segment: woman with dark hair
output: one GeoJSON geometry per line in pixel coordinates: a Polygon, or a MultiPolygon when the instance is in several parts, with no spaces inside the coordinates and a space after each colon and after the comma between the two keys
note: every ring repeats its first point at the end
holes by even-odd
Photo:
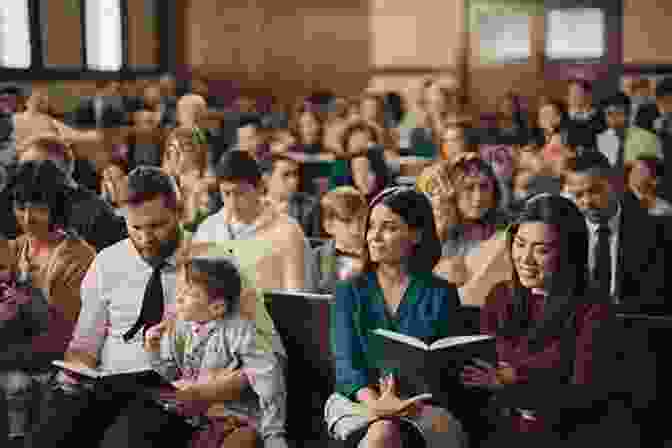
{"type": "Polygon", "coordinates": [[[95,256],[95,250],[73,232],[66,228],[66,208],[67,195],[62,173],[52,161],[20,163],[14,176],[11,191],[14,213],[22,234],[14,240],[9,241],[11,265],[10,270],[26,284],[41,291],[48,301],[48,330],[32,338],[29,343],[7,344],[2,353],[3,361],[12,360],[11,365],[15,371],[15,378],[25,378],[24,384],[32,384],[30,374],[48,369],[52,360],[62,359],[73,332],[81,308],[80,291],[83,278],[95,256]]]}
{"type": "Polygon", "coordinates": [[[339,154],[339,160],[332,167],[330,183],[330,189],[339,186],[346,185],[355,187],[370,200],[383,189],[392,183],[392,175],[385,161],[384,150],[380,144],[379,136],[374,127],[365,121],[351,123],[344,131],[341,140],[342,153],[339,154]]]}
{"type": "Polygon", "coordinates": [[[302,180],[301,191],[310,194],[319,194],[318,180],[324,171],[322,163],[335,159],[332,153],[325,150],[325,123],[322,114],[319,110],[320,106],[304,100],[295,109],[293,120],[290,124],[290,131],[296,138],[296,144],[292,145],[284,154],[302,164],[302,180]]]}
{"type": "Polygon", "coordinates": [[[371,329],[383,328],[431,341],[454,334],[460,334],[461,323],[454,320],[460,303],[454,286],[434,276],[431,271],[441,255],[430,201],[425,195],[407,187],[396,187],[382,192],[372,201],[366,223],[366,240],[363,273],[349,281],[339,283],[336,288],[335,299],[331,315],[332,348],[336,365],[336,391],[326,403],[325,415],[331,436],[344,441],[350,447],[463,447],[464,443],[461,425],[447,410],[436,406],[420,405],[416,399],[402,400],[397,394],[395,379],[391,376],[381,377],[375,353],[370,342],[371,329]]]}
{"type": "Polygon", "coordinates": [[[495,446],[529,446],[559,441],[586,418],[602,416],[598,398],[605,379],[596,369],[607,366],[597,356],[608,355],[608,348],[601,345],[612,311],[607,298],[589,288],[588,265],[588,232],[583,215],[571,201],[560,196],[543,193],[530,199],[508,233],[508,250],[514,270],[512,280],[498,284],[487,298],[481,316],[482,333],[495,335],[497,339],[498,365],[494,366],[479,360],[463,371],[462,377],[464,385],[492,390],[496,404],[509,410],[509,416],[500,421],[501,426],[489,440],[495,446]]]}

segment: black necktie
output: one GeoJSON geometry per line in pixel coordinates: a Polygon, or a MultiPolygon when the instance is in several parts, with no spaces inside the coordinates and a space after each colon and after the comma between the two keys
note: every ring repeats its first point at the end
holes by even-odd
{"type": "Polygon", "coordinates": [[[154,269],[145,289],[143,301],[139,317],[131,329],[123,336],[125,341],[128,342],[134,337],[141,328],[143,328],[143,336],[146,329],[161,322],[164,311],[164,294],[161,279],[161,269],[165,267],[165,263],[161,263],[154,269]]]}
{"type": "Polygon", "coordinates": [[[619,170],[624,170],[624,163],[625,141],[626,136],[624,131],[622,132],[617,132],[618,144],[617,154],[616,159],[615,168],[619,170]]]}
{"type": "Polygon", "coordinates": [[[600,224],[597,230],[597,243],[594,250],[594,256],[595,264],[593,273],[596,286],[598,287],[600,291],[609,296],[611,295],[611,279],[612,275],[611,270],[612,261],[611,256],[610,239],[611,229],[605,224],[600,224]]]}

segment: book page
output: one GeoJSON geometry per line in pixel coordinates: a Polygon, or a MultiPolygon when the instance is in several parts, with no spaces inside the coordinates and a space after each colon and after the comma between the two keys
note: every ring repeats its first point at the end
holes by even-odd
{"type": "Polygon", "coordinates": [[[71,363],[64,361],[59,360],[55,360],[51,362],[54,365],[65,370],[79,374],[87,377],[95,379],[99,378],[105,374],[95,369],[92,369],[86,366],[71,363]]]}
{"type": "Polygon", "coordinates": [[[372,331],[374,333],[397,341],[403,343],[425,350],[429,350],[431,348],[421,340],[414,337],[391,331],[383,329],[377,329],[372,331]]]}
{"type": "Polygon", "coordinates": [[[119,375],[126,375],[142,373],[150,371],[153,371],[153,369],[149,367],[138,367],[140,368],[127,369],[129,370],[104,371],[100,372],[100,376],[103,377],[119,375]]]}
{"type": "Polygon", "coordinates": [[[445,338],[438,340],[431,344],[430,350],[436,350],[448,347],[463,345],[480,341],[492,339],[494,338],[494,336],[488,335],[470,335],[466,336],[461,336],[445,338]]]}

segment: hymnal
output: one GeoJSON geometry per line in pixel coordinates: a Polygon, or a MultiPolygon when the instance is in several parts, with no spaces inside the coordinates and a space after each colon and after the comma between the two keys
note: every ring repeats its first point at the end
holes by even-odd
{"type": "Polygon", "coordinates": [[[372,346],[378,369],[387,373],[393,373],[397,381],[399,397],[403,398],[428,393],[436,397],[442,396],[447,390],[456,386],[459,380],[459,376],[465,364],[469,364],[474,357],[496,364],[495,337],[488,335],[480,335],[458,336],[443,338],[428,344],[417,338],[383,329],[373,330],[372,346]]]}
{"type": "Polygon", "coordinates": [[[126,389],[133,389],[137,388],[150,389],[176,390],[175,386],[169,381],[154,370],[150,368],[141,368],[122,371],[108,372],[90,368],[82,365],[74,364],[65,361],[55,360],[52,364],[66,371],[78,379],[85,381],[96,382],[103,382],[107,385],[126,389]]]}

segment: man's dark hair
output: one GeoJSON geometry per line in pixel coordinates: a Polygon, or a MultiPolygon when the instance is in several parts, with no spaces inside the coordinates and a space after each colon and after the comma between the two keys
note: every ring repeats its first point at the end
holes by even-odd
{"type": "Polygon", "coordinates": [[[593,89],[592,84],[590,81],[584,79],[576,78],[575,78],[570,80],[569,84],[570,86],[575,84],[582,88],[583,90],[589,93],[592,93],[593,89]]]}
{"type": "Polygon", "coordinates": [[[272,175],[276,167],[276,163],[283,161],[295,164],[299,167],[300,172],[301,165],[299,162],[286,155],[282,154],[271,154],[270,156],[264,159],[258,163],[262,175],[272,175]]]}
{"type": "Polygon", "coordinates": [[[262,177],[261,171],[259,165],[250,154],[244,151],[237,150],[233,150],[224,154],[217,165],[215,171],[215,175],[220,183],[224,181],[233,183],[244,182],[248,183],[256,187],[260,184],[262,177]]]}
{"type": "Polygon", "coordinates": [[[631,102],[630,98],[626,95],[622,93],[619,93],[608,98],[604,101],[602,105],[604,109],[608,112],[610,108],[617,108],[624,111],[629,117],[631,111],[631,102]]]}
{"type": "Polygon", "coordinates": [[[174,183],[171,178],[157,167],[149,166],[140,166],[131,171],[128,176],[128,182],[129,206],[138,206],[145,202],[153,200],[160,196],[164,197],[166,207],[172,210],[176,210],[178,205],[177,194],[174,183]]]}
{"type": "Polygon", "coordinates": [[[240,116],[237,125],[237,129],[251,126],[259,130],[263,128],[263,123],[262,119],[259,114],[253,113],[245,113],[240,116]]]}
{"type": "Polygon", "coordinates": [[[658,82],[655,91],[655,97],[661,97],[672,96],[672,77],[666,77],[658,82]]]}
{"type": "Polygon", "coordinates": [[[58,226],[65,228],[68,218],[65,204],[69,203],[65,178],[62,172],[53,161],[48,160],[42,161],[29,161],[18,163],[11,179],[10,196],[15,205],[22,206],[29,204],[47,205],[50,213],[50,227],[58,226]]]}
{"type": "Polygon", "coordinates": [[[590,150],[591,151],[586,151],[577,156],[575,163],[574,172],[578,174],[584,174],[594,176],[610,178],[616,174],[616,170],[611,165],[609,161],[605,155],[598,151],[590,150]]]}
{"type": "Polygon", "coordinates": [[[593,135],[591,130],[583,126],[577,125],[568,121],[562,125],[558,131],[562,145],[575,149],[580,152],[593,149],[593,135]]]}
{"type": "Polygon", "coordinates": [[[649,154],[642,154],[636,158],[636,161],[644,163],[652,172],[655,177],[660,178],[664,178],[664,162],[660,158],[655,155],[649,154]]]}
{"type": "Polygon", "coordinates": [[[23,96],[24,91],[23,90],[20,86],[13,84],[8,84],[0,86],[0,96],[5,95],[19,96],[23,96]]]}

